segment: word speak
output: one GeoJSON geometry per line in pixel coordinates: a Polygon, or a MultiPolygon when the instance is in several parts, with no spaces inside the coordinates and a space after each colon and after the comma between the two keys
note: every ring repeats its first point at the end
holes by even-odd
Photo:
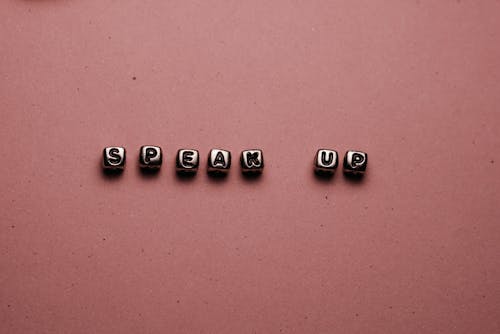
{"type": "MultiPolygon", "coordinates": [[[[231,151],[220,149],[211,149],[208,155],[207,166],[207,173],[222,175],[228,173],[231,166],[231,151]]],[[[176,155],[176,172],[184,174],[194,174],[198,171],[200,156],[198,150],[192,149],[179,149],[176,155]]],[[[243,150],[240,156],[240,162],[243,174],[258,174],[262,173],[264,166],[263,152],[259,149],[243,150]]],[[[160,170],[163,160],[163,153],[161,147],[157,146],[142,146],[139,151],[139,165],[142,169],[151,170],[160,170]]],[[[126,158],[126,150],[122,147],[113,146],[104,148],[103,155],[102,165],[105,170],[114,171],[120,171],[125,168],[126,158]]]]}

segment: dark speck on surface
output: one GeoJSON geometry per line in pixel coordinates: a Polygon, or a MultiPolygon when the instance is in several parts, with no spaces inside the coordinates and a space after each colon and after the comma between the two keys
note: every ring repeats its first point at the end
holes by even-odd
{"type": "Polygon", "coordinates": [[[136,80],[137,79],[134,75],[134,77],[132,77],[132,80],[136,80]]]}
{"type": "Polygon", "coordinates": [[[493,160],[491,160],[490,163],[493,164],[496,162],[493,160]]]}

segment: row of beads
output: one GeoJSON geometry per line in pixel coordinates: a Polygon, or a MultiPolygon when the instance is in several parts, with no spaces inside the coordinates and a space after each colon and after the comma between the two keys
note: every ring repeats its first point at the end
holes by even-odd
{"type": "MultiPolygon", "coordinates": [[[[212,149],[208,156],[207,169],[209,173],[216,174],[226,174],[229,170],[231,166],[231,155],[230,151],[219,149],[212,149]]],[[[198,151],[193,149],[179,149],[176,155],[176,168],[177,172],[182,173],[193,174],[197,172],[200,160],[198,151]]],[[[141,168],[151,170],[157,170],[161,168],[163,157],[162,149],[158,146],[141,146],[139,154],[139,164],[141,168]]],[[[126,160],[126,150],[122,147],[106,147],[103,151],[103,158],[102,165],[105,170],[119,171],[124,169],[126,160]]],[[[262,150],[256,149],[242,151],[240,159],[241,166],[243,173],[251,173],[258,174],[262,172],[264,167],[264,162],[262,150]]]]}
{"type": "MultiPolygon", "coordinates": [[[[325,149],[319,149],[315,155],[314,164],[314,169],[317,174],[322,175],[333,175],[338,166],[338,154],[335,150],[325,149]]],[[[219,149],[213,149],[209,152],[207,164],[207,172],[215,174],[224,174],[229,171],[231,164],[231,155],[230,151],[219,149]]],[[[176,155],[176,170],[180,173],[189,173],[193,174],[197,172],[200,160],[198,151],[193,149],[179,149],[176,155]]],[[[349,150],[345,154],[343,164],[343,170],[346,174],[357,175],[363,175],[366,170],[368,159],[367,153],[349,150]]],[[[141,168],[151,170],[157,170],[161,168],[163,157],[161,146],[141,146],[139,154],[139,164],[141,168]]],[[[240,162],[243,173],[259,174],[263,171],[264,165],[263,152],[259,149],[241,151],[240,162]]],[[[124,169],[126,158],[126,150],[122,147],[106,147],[103,151],[103,168],[106,170],[119,171],[124,169]]]]}
{"type": "MultiPolygon", "coordinates": [[[[343,163],[343,171],[347,174],[357,176],[362,176],[366,171],[368,160],[368,156],[366,152],[349,150],[345,153],[343,163]]],[[[335,150],[323,149],[319,149],[316,154],[314,162],[315,172],[319,175],[332,175],[338,167],[338,154],[335,150]]]]}

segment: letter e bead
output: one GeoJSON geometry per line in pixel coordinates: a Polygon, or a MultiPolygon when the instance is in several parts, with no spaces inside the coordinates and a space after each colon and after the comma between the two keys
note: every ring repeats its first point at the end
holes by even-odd
{"type": "Polygon", "coordinates": [[[161,168],[162,162],[162,151],[160,147],[156,146],[143,146],[140,148],[139,161],[140,167],[144,169],[157,169],[161,168]]]}
{"type": "Polygon", "coordinates": [[[197,150],[189,149],[181,149],[177,151],[176,164],[176,171],[179,173],[193,174],[197,172],[199,164],[199,153],[197,150]]]}

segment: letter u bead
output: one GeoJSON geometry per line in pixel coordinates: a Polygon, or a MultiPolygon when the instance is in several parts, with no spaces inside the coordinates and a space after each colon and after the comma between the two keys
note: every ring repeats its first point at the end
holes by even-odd
{"type": "Polygon", "coordinates": [[[319,149],[316,154],[314,161],[314,169],[317,175],[333,175],[338,167],[338,154],[335,150],[325,149],[319,149]]]}
{"type": "Polygon", "coordinates": [[[140,149],[139,160],[139,164],[142,169],[157,170],[161,168],[163,158],[162,155],[162,149],[158,146],[142,146],[140,149]]]}

